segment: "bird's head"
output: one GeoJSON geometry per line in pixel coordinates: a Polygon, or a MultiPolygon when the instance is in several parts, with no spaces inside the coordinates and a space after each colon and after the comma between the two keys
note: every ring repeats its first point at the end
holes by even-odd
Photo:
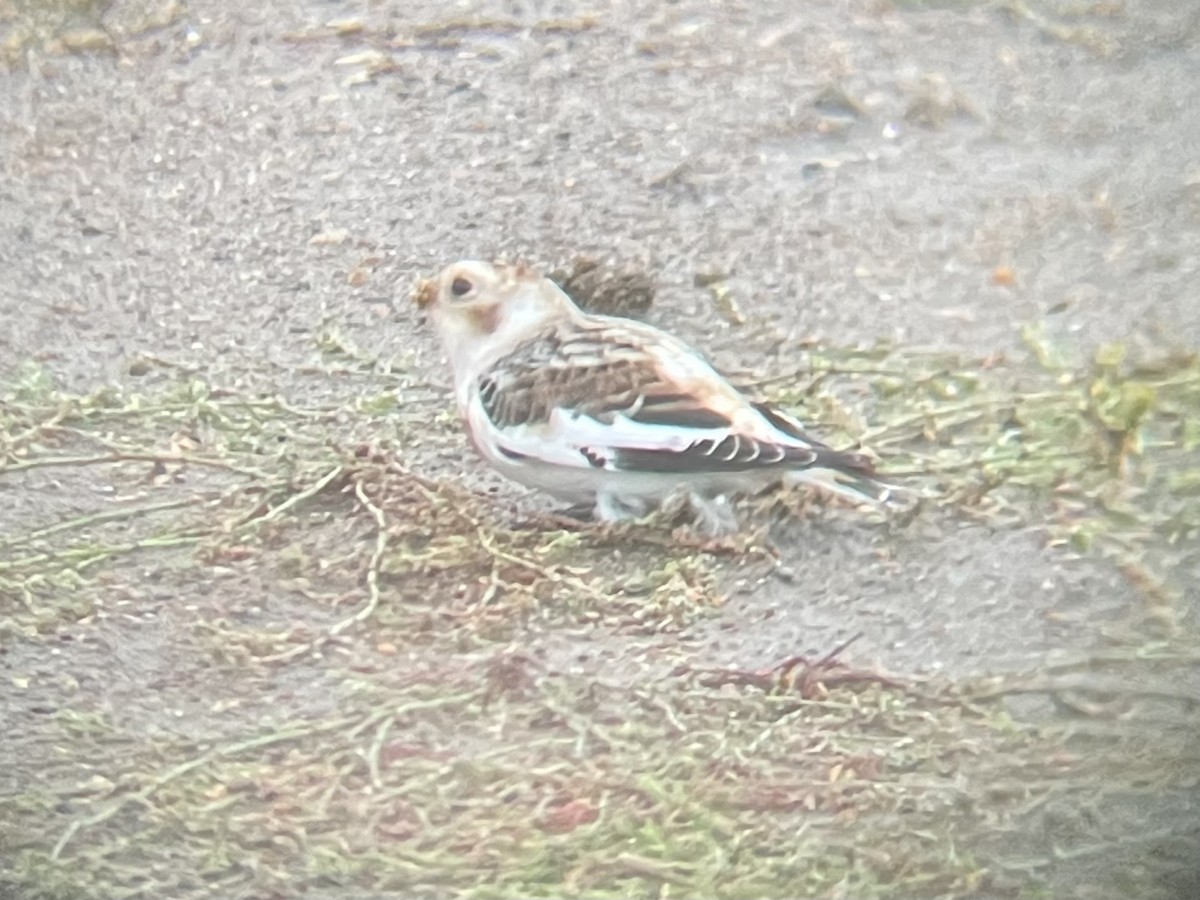
{"type": "Polygon", "coordinates": [[[560,317],[571,315],[576,308],[571,300],[553,283],[526,266],[467,260],[449,265],[434,278],[421,281],[412,295],[418,306],[427,312],[436,329],[456,374],[472,371],[496,359],[522,339],[560,317]]]}

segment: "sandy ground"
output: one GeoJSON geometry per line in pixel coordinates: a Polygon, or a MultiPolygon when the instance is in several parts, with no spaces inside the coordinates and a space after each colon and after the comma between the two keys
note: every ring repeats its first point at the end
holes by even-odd
{"type": "MultiPolygon", "coordinates": [[[[248,422],[214,412],[239,398],[284,404],[254,419],[254,440],[222,444],[238,461],[288,441],[292,497],[316,482],[324,452],[385,445],[411,476],[467,488],[505,535],[554,507],[482,471],[448,417],[447,368],[406,295],[416,278],[460,257],[510,255],[555,269],[584,256],[649,273],[657,292],[645,318],[707,348],[726,370],[764,375],[812,364],[814,348],[838,348],[827,358],[971,373],[1015,398],[1060,386],[1112,341],[1136,358],[1194,354],[1200,338],[1200,7],[1188,2],[1072,3],[769,2],[559,3],[531,2],[20,5],[0,16],[8,68],[0,74],[0,392],[11,405],[0,478],[3,641],[0,755],[23,762],[1,778],[9,807],[0,890],[14,897],[86,896],[61,869],[74,850],[98,897],[156,895],[117,864],[128,850],[86,836],[111,824],[69,798],[109,800],[155,779],[121,780],[121,748],[168,737],[202,748],[348,712],[361,694],[331,679],[318,653],[273,660],[274,648],[227,650],[233,630],[280,635],[291,621],[345,635],[336,672],[369,671],[380,694],[404,690],[403,667],[431,664],[406,629],[304,602],[305,593],[371,591],[380,610],[409,596],[371,556],[372,528],[400,481],[331,481],[347,490],[309,515],[303,553],[249,568],[232,548],[142,545],[104,559],[79,582],[17,568],[43,529],[108,510],[115,499],[221,495],[239,476],[218,466],[203,477],[127,453],[131,440],[198,455],[248,422]],[[297,566],[361,550],[363,569],[294,591],[297,566]],[[99,720],[88,747],[54,756],[68,710],[99,720]],[[115,465],[10,465],[125,451],[115,465]],[[288,430],[263,421],[282,408],[324,411],[288,430]],[[85,788],[80,766],[92,751],[110,788],[85,788]],[[258,654],[274,664],[251,677],[237,667],[258,654]],[[139,402],[167,418],[133,425],[139,402]]],[[[750,552],[684,560],[661,579],[653,542],[586,544],[588,565],[611,584],[643,565],[668,627],[586,615],[471,626],[463,672],[500,648],[537,659],[546,674],[642,688],[682,664],[755,670],[800,653],[815,659],[857,635],[845,658],[856,667],[914,678],[1051,677],[1055,666],[1098,655],[1171,661],[1106,675],[1166,696],[1148,721],[1135,702],[1105,720],[1183,748],[1200,697],[1194,646],[1200,552],[1172,506],[1152,526],[1130,520],[1124,555],[1055,540],[1047,504],[1060,483],[982,511],[934,501],[907,519],[883,523],[820,505],[756,516],[777,559],[750,552]],[[711,595],[722,602],[695,617],[676,604],[711,595]]],[[[1035,804],[971,848],[987,875],[943,882],[805,882],[793,873],[750,887],[653,869],[535,878],[494,890],[659,895],[881,896],[1181,898],[1199,895],[1200,806],[1194,753],[1177,747],[1165,770],[1122,793],[1035,804]]],[[[900,414],[875,394],[870,370],[837,382],[813,418],[849,408],[854,438],[900,414]]],[[[180,896],[293,896],[257,871],[175,884],[180,896]]],[[[304,882],[308,897],[391,896],[361,856],[353,873],[304,882]]],[[[1003,711],[1036,728],[1086,713],[1033,690],[1003,711]]],[[[436,878],[403,887],[429,896],[490,895],[436,878]]],[[[440,581],[413,593],[437,631],[440,581]]],[[[1183,439],[1156,471],[1196,472],[1183,439]]],[[[575,575],[555,570],[555,597],[572,594],[575,575]]],[[[485,752],[489,731],[467,731],[472,752],[485,752]]],[[[180,513],[174,524],[220,529],[180,513]]]]}

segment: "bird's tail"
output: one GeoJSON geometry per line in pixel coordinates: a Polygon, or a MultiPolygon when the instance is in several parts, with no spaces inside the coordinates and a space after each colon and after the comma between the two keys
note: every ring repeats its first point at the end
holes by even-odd
{"type": "Polygon", "coordinates": [[[789,480],[815,484],[856,503],[869,503],[880,506],[888,505],[898,488],[881,480],[875,471],[871,459],[863,454],[823,448],[817,451],[817,457],[810,466],[792,472],[789,480]]]}
{"type": "Polygon", "coordinates": [[[887,505],[899,488],[881,481],[876,474],[872,460],[864,454],[846,451],[838,451],[820,442],[807,433],[798,419],[766,403],[753,403],[754,408],[776,429],[815,452],[816,457],[802,469],[794,469],[787,480],[814,483],[857,503],[869,502],[878,505],[887,505]]]}

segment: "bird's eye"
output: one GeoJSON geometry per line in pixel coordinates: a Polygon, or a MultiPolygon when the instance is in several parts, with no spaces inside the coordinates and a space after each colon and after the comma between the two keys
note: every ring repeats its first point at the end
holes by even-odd
{"type": "Polygon", "coordinates": [[[456,297],[463,297],[472,291],[474,286],[471,281],[466,278],[458,277],[453,280],[451,287],[451,293],[456,297]]]}

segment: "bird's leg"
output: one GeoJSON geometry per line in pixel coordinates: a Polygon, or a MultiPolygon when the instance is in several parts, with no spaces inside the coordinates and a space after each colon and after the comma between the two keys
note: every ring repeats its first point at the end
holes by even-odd
{"type": "Polygon", "coordinates": [[[595,512],[596,519],[603,522],[620,522],[634,520],[644,517],[647,512],[646,502],[635,498],[621,497],[612,492],[602,490],[596,495],[595,512]]]}
{"type": "Polygon", "coordinates": [[[706,537],[717,537],[731,534],[739,531],[739,524],[731,504],[725,495],[707,495],[693,489],[685,484],[674,489],[662,502],[661,511],[667,520],[679,523],[688,522],[699,533],[706,537]]]}
{"type": "Polygon", "coordinates": [[[724,494],[708,497],[696,492],[689,492],[688,501],[693,514],[696,528],[707,537],[715,537],[732,534],[739,530],[739,524],[732,505],[724,494]]]}

